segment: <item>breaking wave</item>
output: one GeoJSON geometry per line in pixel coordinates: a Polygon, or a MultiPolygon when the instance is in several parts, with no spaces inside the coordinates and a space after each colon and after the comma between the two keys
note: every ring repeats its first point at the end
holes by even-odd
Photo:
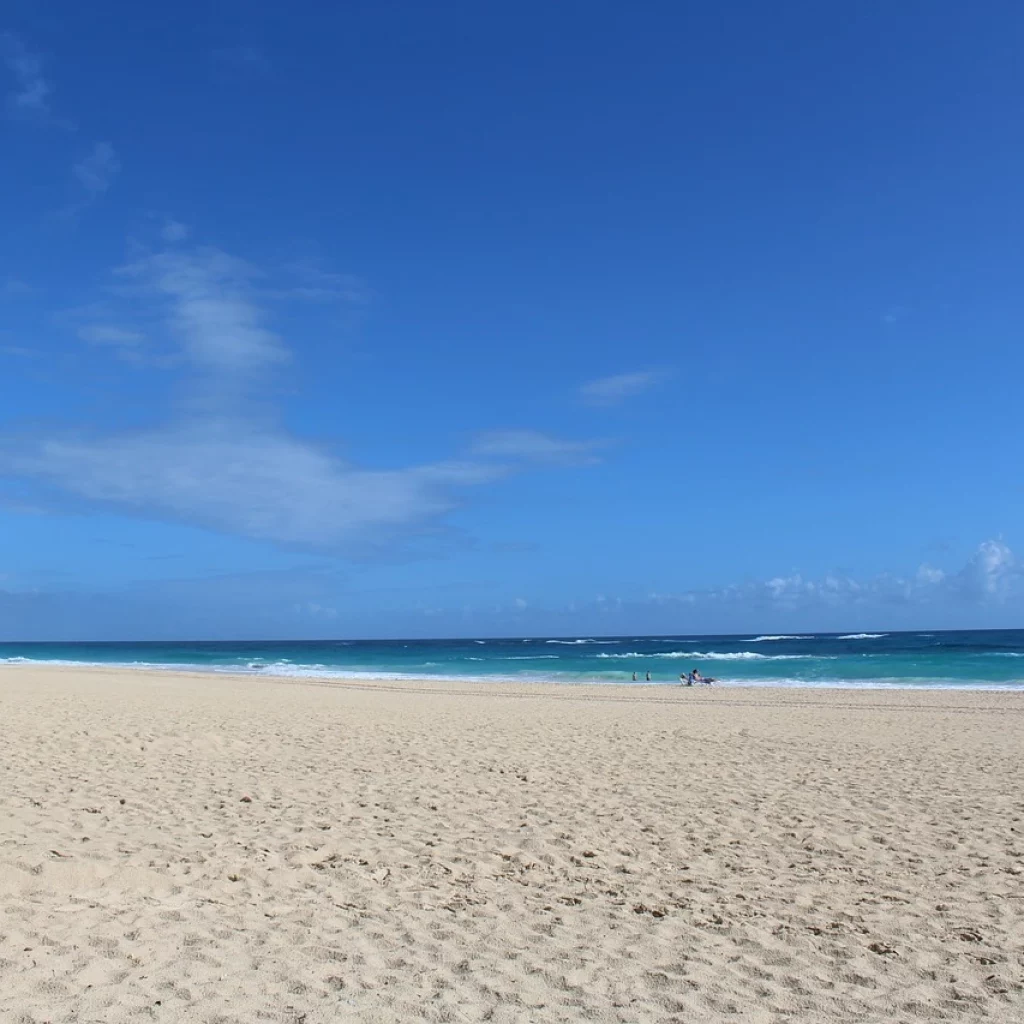
{"type": "Polygon", "coordinates": [[[614,640],[584,639],[560,640],[562,639],[549,639],[544,642],[548,644],[569,645],[581,645],[594,644],[601,645],[614,645],[620,641],[614,640]]]}
{"type": "Polygon", "coordinates": [[[838,656],[820,656],[808,654],[778,655],[767,655],[754,652],[729,652],[669,651],[643,654],[639,652],[615,653],[599,653],[591,657],[606,659],[635,659],[640,658],[649,659],[653,658],[732,661],[831,660],[838,656]]]}

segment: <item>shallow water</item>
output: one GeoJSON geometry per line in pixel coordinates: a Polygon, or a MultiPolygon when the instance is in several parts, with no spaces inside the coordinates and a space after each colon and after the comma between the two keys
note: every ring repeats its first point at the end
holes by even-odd
{"type": "Polygon", "coordinates": [[[292,676],[333,676],[378,678],[424,678],[613,683],[644,681],[649,671],[653,683],[677,683],[680,673],[695,668],[725,684],[807,686],[941,686],[963,688],[1024,688],[1024,630],[779,635],[746,634],[729,636],[508,638],[451,640],[89,643],[0,643],[0,663],[61,663],[155,667],[292,676]]]}

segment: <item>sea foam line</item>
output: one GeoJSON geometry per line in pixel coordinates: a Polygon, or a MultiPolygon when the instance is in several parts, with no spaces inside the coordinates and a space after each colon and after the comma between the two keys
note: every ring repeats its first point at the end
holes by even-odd
{"type": "Polygon", "coordinates": [[[590,656],[595,658],[608,659],[653,659],[680,659],[730,661],[826,660],[836,660],[836,655],[788,654],[769,655],[752,652],[727,652],[671,651],[669,652],[649,652],[607,653],[603,652],[590,656]]]}
{"type": "Polygon", "coordinates": [[[550,639],[543,642],[547,644],[568,645],[585,645],[589,644],[606,645],[614,645],[620,641],[614,640],[582,639],[565,640],[557,639],[550,639]]]}

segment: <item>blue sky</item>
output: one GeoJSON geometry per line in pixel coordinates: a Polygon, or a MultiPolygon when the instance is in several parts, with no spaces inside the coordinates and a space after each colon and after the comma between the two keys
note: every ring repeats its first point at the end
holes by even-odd
{"type": "Polygon", "coordinates": [[[1021,452],[1024,166],[1019,4],[819,4],[313,4],[279,4],[82,5],[16,2],[0,27],[0,639],[366,636],[1020,626],[1024,609],[1021,452]]]}

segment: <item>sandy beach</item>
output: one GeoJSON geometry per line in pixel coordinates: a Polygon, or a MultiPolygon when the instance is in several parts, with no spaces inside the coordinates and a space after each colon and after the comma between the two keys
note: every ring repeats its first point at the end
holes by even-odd
{"type": "Polygon", "coordinates": [[[1001,692],[637,688],[294,681],[91,669],[4,667],[0,677],[0,1020],[17,1024],[159,1021],[233,1022],[550,1021],[1018,1021],[1024,1017],[1024,695],[1001,692]]]}

